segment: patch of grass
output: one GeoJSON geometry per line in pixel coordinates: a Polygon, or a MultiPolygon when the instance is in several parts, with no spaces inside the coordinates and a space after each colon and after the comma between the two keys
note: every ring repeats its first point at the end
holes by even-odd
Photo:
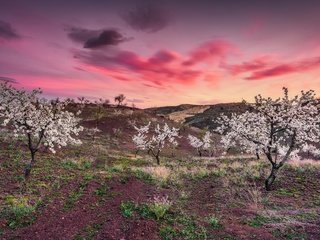
{"type": "Polygon", "coordinates": [[[165,226],[160,228],[159,233],[160,237],[164,240],[174,240],[178,235],[178,234],[175,229],[170,226],[165,226]]]}
{"type": "Polygon", "coordinates": [[[78,189],[74,190],[75,191],[70,192],[64,204],[64,210],[69,210],[74,207],[74,206],[77,201],[83,194],[83,192],[86,187],[88,183],[87,181],[84,181],[80,183],[78,189]]]}
{"type": "Polygon", "coordinates": [[[207,233],[204,227],[198,225],[191,216],[185,215],[180,215],[175,219],[178,224],[180,225],[181,229],[180,229],[178,234],[182,239],[195,240],[207,239],[207,233]]]}
{"type": "Polygon", "coordinates": [[[292,197],[298,197],[299,195],[299,191],[295,190],[291,190],[283,188],[280,188],[276,190],[276,193],[281,196],[292,197]]]}
{"type": "Polygon", "coordinates": [[[92,167],[92,162],[88,161],[83,161],[82,163],[82,167],[84,170],[89,169],[92,167]]]}
{"type": "Polygon", "coordinates": [[[88,240],[94,239],[94,238],[102,227],[102,224],[92,224],[94,225],[89,225],[85,227],[83,231],[85,236],[86,237],[83,237],[79,236],[79,239],[83,239],[88,240]]]}
{"type": "Polygon", "coordinates": [[[120,206],[120,208],[122,215],[126,218],[131,218],[133,215],[136,208],[134,203],[132,202],[122,202],[120,206]]]}
{"type": "Polygon", "coordinates": [[[73,191],[69,194],[67,199],[64,205],[64,209],[67,210],[72,209],[74,205],[77,200],[82,196],[83,192],[84,191],[82,191],[76,190],[78,191],[73,191]]]}
{"type": "Polygon", "coordinates": [[[172,204],[168,199],[168,197],[155,197],[153,202],[148,204],[150,210],[155,216],[158,221],[163,218],[170,208],[172,204]]]}
{"type": "Polygon", "coordinates": [[[141,217],[146,218],[152,218],[154,217],[153,212],[152,212],[147,204],[139,204],[141,205],[137,206],[136,210],[141,217]]]}
{"type": "Polygon", "coordinates": [[[61,164],[61,166],[65,169],[69,170],[74,169],[78,169],[79,166],[78,165],[76,162],[69,160],[65,160],[67,161],[63,161],[61,164]]]}
{"type": "Polygon", "coordinates": [[[0,215],[0,219],[5,219],[7,220],[7,224],[10,228],[14,228],[19,227],[30,225],[31,223],[35,221],[36,217],[35,217],[34,213],[39,205],[42,203],[40,202],[39,202],[33,205],[29,204],[28,198],[24,197],[15,197],[11,195],[10,195],[5,198],[5,201],[7,205],[1,212],[0,215]]]}
{"type": "Polygon", "coordinates": [[[277,229],[273,231],[272,230],[272,235],[278,238],[281,238],[291,240],[307,240],[308,238],[306,234],[298,231],[296,231],[296,229],[291,228],[287,228],[283,230],[281,230],[277,229]]]}
{"type": "Polygon", "coordinates": [[[145,172],[140,170],[136,170],[134,173],[137,178],[142,180],[147,183],[152,184],[156,183],[155,182],[155,181],[151,175],[145,172]]]}
{"type": "Polygon", "coordinates": [[[210,216],[208,219],[208,222],[213,229],[218,229],[222,228],[222,226],[219,219],[218,218],[214,216],[210,216]]]}
{"type": "Polygon", "coordinates": [[[269,222],[269,218],[263,217],[265,216],[258,215],[253,218],[246,221],[244,222],[248,225],[252,227],[260,227],[264,225],[269,222]]]}
{"type": "Polygon", "coordinates": [[[305,220],[310,221],[317,220],[319,216],[317,213],[318,212],[313,211],[315,212],[308,212],[300,213],[296,215],[295,216],[296,219],[301,220],[305,220]]]}
{"type": "Polygon", "coordinates": [[[99,187],[94,191],[95,196],[96,195],[102,197],[106,195],[109,188],[105,185],[103,185],[99,187]]]}

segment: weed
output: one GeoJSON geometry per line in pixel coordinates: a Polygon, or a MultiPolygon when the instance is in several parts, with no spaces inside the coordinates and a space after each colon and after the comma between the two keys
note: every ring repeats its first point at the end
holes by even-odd
{"type": "Polygon", "coordinates": [[[159,233],[160,237],[165,240],[174,240],[178,235],[178,234],[175,229],[170,226],[167,226],[160,228],[159,233]]]}
{"type": "Polygon", "coordinates": [[[72,209],[78,199],[82,196],[84,190],[88,183],[86,182],[88,181],[84,181],[79,184],[79,188],[71,192],[70,193],[67,198],[64,205],[64,209],[67,210],[72,209]]]}
{"type": "Polygon", "coordinates": [[[133,216],[134,212],[134,211],[136,208],[134,203],[132,202],[122,202],[120,206],[121,212],[124,217],[129,218],[133,216]]]}
{"type": "Polygon", "coordinates": [[[61,163],[62,167],[69,170],[73,169],[77,169],[78,168],[78,164],[76,162],[69,160],[65,160],[67,161],[64,161],[61,163]]]}
{"type": "Polygon", "coordinates": [[[252,227],[260,227],[264,225],[269,222],[269,219],[263,216],[259,215],[251,219],[246,221],[246,225],[247,224],[252,227]]]}
{"type": "Polygon", "coordinates": [[[305,233],[303,233],[299,232],[292,228],[286,228],[283,230],[277,229],[273,231],[272,232],[273,236],[277,237],[278,238],[282,238],[290,240],[304,240],[308,239],[305,233]]]}
{"type": "Polygon", "coordinates": [[[26,197],[21,197],[17,198],[11,195],[6,197],[5,201],[8,205],[8,206],[4,208],[1,214],[0,218],[4,218],[7,219],[7,224],[10,228],[14,228],[20,226],[25,226],[30,224],[35,220],[35,216],[33,214],[38,206],[39,202],[37,204],[31,205],[26,197]]]}
{"type": "Polygon", "coordinates": [[[208,218],[208,222],[213,229],[220,229],[222,226],[219,219],[218,218],[214,216],[211,216],[208,218]]]}
{"type": "Polygon", "coordinates": [[[153,184],[155,181],[151,175],[145,172],[140,170],[136,170],[135,172],[135,176],[139,179],[140,179],[146,182],[146,183],[153,184]]]}
{"type": "Polygon", "coordinates": [[[155,196],[153,202],[149,204],[150,211],[153,212],[156,217],[156,218],[158,221],[164,217],[167,212],[170,208],[172,204],[172,202],[168,200],[168,196],[163,197],[155,196]]]}
{"type": "Polygon", "coordinates": [[[105,185],[103,185],[99,187],[94,191],[94,194],[101,197],[107,194],[108,187],[105,185]]]}
{"type": "Polygon", "coordinates": [[[291,197],[295,197],[299,196],[299,192],[296,190],[292,190],[281,188],[277,190],[276,189],[276,193],[281,196],[291,197]]]}

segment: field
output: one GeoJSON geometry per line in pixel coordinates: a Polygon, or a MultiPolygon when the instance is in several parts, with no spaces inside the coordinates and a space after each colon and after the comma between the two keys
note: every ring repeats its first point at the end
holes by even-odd
{"type": "Polygon", "coordinates": [[[105,108],[103,116],[97,123],[94,118],[93,110],[89,108],[84,111],[82,126],[89,128],[96,125],[102,131],[93,136],[85,131],[81,134],[82,145],[65,147],[52,154],[44,148],[36,156],[37,161],[29,179],[24,179],[23,170],[30,157],[23,137],[13,141],[7,129],[1,129],[0,144],[0,239],[121,239],[125,240],[140,239],[192,239],[196,240],[207,239],[269,239],[320,239],[320,163],[315,161],[291,162],[281,169],[272,191],[264,191],[264,181],[270,170],[269,162],[263,157],[257,161],[255,156],[241,154],[237,149],[226,155],[217,154],[213,157],[199,157],[184,138],[179,139],[179,144],[176,149],[165,149],[161,156],[161,166],[157,165],[153,157],[142,151],[137,154],[131,139],[134,133],[133,123],[138,125],[153,122],[168,122],[181,129],[181,135],[186,136],[190,133],[200,133],[200,129],[172,122],[151,113],[127,108],[105,108]]]}

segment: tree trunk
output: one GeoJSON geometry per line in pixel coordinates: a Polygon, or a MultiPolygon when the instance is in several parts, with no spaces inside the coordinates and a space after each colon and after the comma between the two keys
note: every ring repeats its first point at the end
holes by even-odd
{"type": "Polygon", "coordinates": [[[274,165],[272,165],[271,173],[270,174],[266,180],[265,181],[265,187],[267,191],[270,191],[271,189],[271,187],[276,178],[279,167],[280,166],[274,165]]]}
{"type": "Polygon", "coordinates": [[[260,160],[260,156],[258,150],[256,150],[256,154],[257,160],[260,160]]]}
{"type": "Polygon", "coordinates": [[[160,159],[159,155],[157,155],[155,156],[157,161],[157,165],[160,165],[160,159]]]}
{"type": "Polygon", "coordinates": [[[35,151],[32,151],[31,149],[31,159],[30,163],[26,166],[24,175],[25,177],[26,180],[30,175],[32,169],[35,162],[35,151]]]}
{"type": "Polygon", "coordinates": [[[199,157],[202,157],[202,154],[200,150],[198,150],[199,157]]]}

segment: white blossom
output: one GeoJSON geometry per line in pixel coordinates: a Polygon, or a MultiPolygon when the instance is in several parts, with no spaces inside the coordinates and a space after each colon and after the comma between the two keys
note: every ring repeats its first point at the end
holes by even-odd
{"type": "Polygon", "coordinates": [[[212,137],[212,133],[211,133],[208,131],[207,131],[204,136],[200,139],[194,136],[189,134],[188,136],[189,144],[197,150],[200,156],[202,156],[202,152],[205,151],[209,151],[209,154],[212,154],[210,153],[212,150],[212,142],[213,144],[212,137]]]}
{"type": "Polygon", "coordinates": [[[147,151],[152,153],[153,155],[157,160],[157,161],[159,165],[159,157],[162,149],[168,144],[175,146],[178,145],[176,138],[179,137],[179,129],[172,127],[171,129],[166,122],[162,128],[158,123],[154,129],[154,130],[153,134],[149,134],[150,128],[150,123],[151,125],[150,121],[147,125],[140,127],[138,127],[134,126],[134,127],[137,132],[138,133],[132,137],[133,141],[136,146],[137,150],[147,150],[147,151]]]}
{"type": "Polygon", "coordinates": [[[2,125],[10,125],[13,129],[15,136],[24,135],[28,137],[28,145],[32,154],[32,158],[42,144],[47,147],[51,152],[55,153],[55,149],[70,144],[79,144],[82,142],[75,138],[83,128],[78,126],[80,119],[76,118],[74,114],[65,110],[66,104],[57,100],[49,100],[38,97],[42,93],[40,89],[36,89],[29,92],[17,89],[5,83],[0,85],[0,117],[4,119],[2,125]]]}
{"type": "Polygon", "coordinates": [[[255,97],[255,103],[251,105],[254,111],[248,112],[238,115],[233,113],[230,117],[223,115],[217,121],[221,126],[216,129],[219,133],[223,134],[221,142],[225,147],[240,146],[244,151],[252,153],[264,153],[272,165],[274,171],[279,169],[285,162],[292,158],[297,158],[303,152],[307,152],[318,156],[320,152],[317,145],[320,139],[320,116],[314,91],[311,90],[306,92],[301,91],[301,94],[290,99],[288,95],[288,90],[284,88],[284,96],[278,99],[264,98],[260,95],[255,97]]]}

